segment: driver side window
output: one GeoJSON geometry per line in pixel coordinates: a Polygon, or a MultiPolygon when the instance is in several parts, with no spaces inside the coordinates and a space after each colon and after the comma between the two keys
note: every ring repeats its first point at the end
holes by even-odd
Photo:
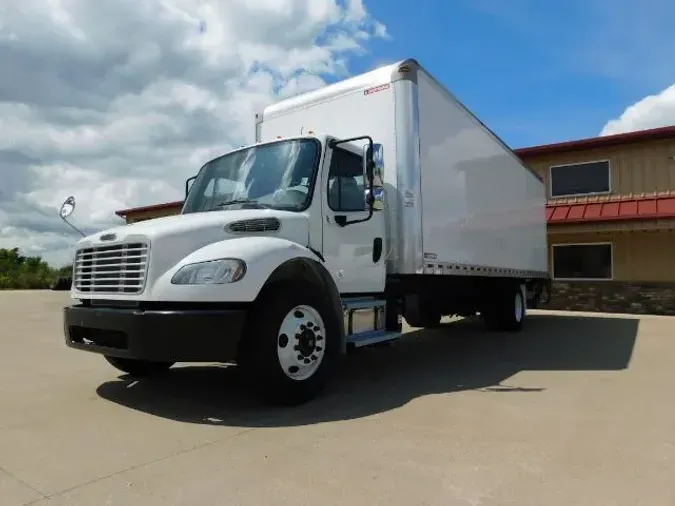
{"type": "Polygon", "coordinates": [[[331,210],[341,212],[351,212],[366,211],[366,206],[364,187],[363,161],[361,156],[340,148],[336,147],[332,153],[328,179],[328,204],[331,210]]]}

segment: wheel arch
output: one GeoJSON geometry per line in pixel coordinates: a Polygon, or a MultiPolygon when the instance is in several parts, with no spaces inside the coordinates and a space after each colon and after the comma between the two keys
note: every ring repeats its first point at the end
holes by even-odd
{"type": "Polygon", "coordinates": [[[340,353],[346,353],[346,336],[343,321],[343,310],[340,295],[337,287],[331,275],[321,262],[305,257],[297,257],[284,262],[274,269],[267,279],[259,293],[258,298],[268,289],[275,285],[280,283],[301,281],[310,284],[319,288],[326,293],[338,324],[338,328],[340,343],[340,353]]]}

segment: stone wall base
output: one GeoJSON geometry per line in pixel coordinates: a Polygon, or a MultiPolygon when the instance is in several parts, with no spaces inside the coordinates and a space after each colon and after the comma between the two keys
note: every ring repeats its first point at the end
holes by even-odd
{"type": "Polygon", "coordinates": [[[584,281],[566,282],[554,281],[552,285],[551,302],[541,309],[601,312],[665,315],[675,315],[675,283],[650,283],[628,282],[592,282],[584,281]]]}

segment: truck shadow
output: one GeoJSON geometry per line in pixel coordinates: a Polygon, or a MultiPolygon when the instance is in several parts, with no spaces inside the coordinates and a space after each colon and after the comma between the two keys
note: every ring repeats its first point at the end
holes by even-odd
{"type": "Polygon", "coordinates": [[[485,331],[480,321],[464,320],[447,324],[438,329],[413,331],[391,346],[356,351],[345,359],[335,379],[319,398],[307,404],[292,408],[272,408],[261,406],[252,399],[242,383],[236,367],[214,366],[176,366],[164,377],[134,381],[125,376],[99,385],[96,392],[102,398],[151,415],[188,423],[251,427],[293,426],[366,417],[397,408],[421,396],[469,390],[476,390],[488,395],[500,393],[545,393],[546,385],[509,385],[508,379],[520,371],[587,371],[622,370],[628,367],[637,336],[639,320],[632,318],[610,318],[598,316],[565,316],[540,313],[529,316],[526,330],[518,334],[498,334],[485,331]]]}

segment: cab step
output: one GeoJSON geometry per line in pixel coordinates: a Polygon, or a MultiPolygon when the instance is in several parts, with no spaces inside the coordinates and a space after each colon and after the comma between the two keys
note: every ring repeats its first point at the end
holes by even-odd
{"type": "Polygon", "coordinates": [[[345,330],[347,338],[347,344],[352,347],[362,347],[390,341],[397,339],[401,337],[401,332],[388,330],[386,328],[386,301],[381,299],[364,297],[366,298],[351,298],[342,300],[345,330]]]}
{"type": "Polygon", "coordinates": [[[372,331],[349,335],[346,342],[356,348],[392,341],[398,339],[403,335],[399,332],[390,332],[384,330],[380,331],[372,331]]]}

